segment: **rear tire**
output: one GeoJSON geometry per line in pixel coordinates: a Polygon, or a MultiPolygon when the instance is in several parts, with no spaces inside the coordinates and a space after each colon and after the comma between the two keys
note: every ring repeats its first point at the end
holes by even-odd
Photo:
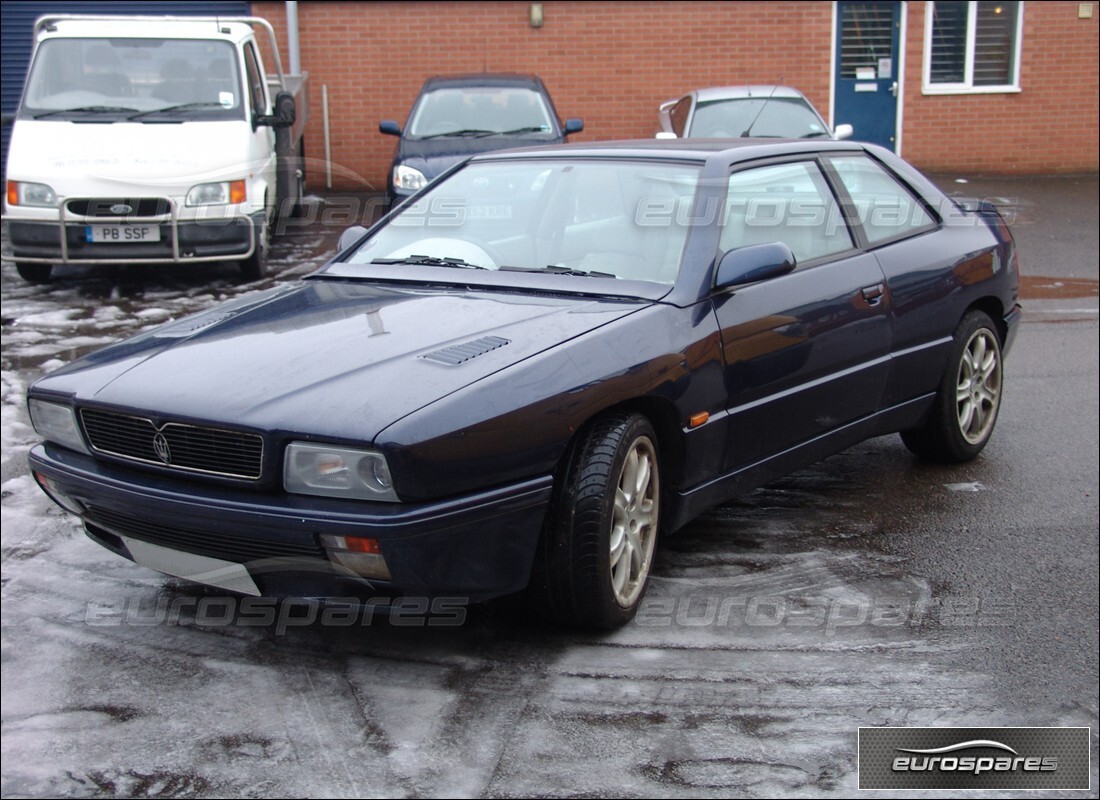
{"type": "Polygon", "coordinates": [[[640,414],[618,413],[601,418],[578,435],[558,475],[529,591],[539,613],[560,624],[597,629],[615,629],[634,618],[647,587],[660,522],[660,477],[657,438],[652,425],[640,414]]]}
{"type": "Polygon", "coordinates": [[[944,463],[959,463],[972,460],[984,449],[994,430],[1003,394],[1003,371],[1000,338],[995,325],[986,313],[974,310],[965,315],[955,332],[951,356],[928,418],[921,427],[901,432],[902,440],[910,451],[924,459],[944,463]]]}
{"type": "Polygon", "coordinates": [[[50,264],[17,262],[15,266],[20,277],[26,281],[32,283],[46,283],[50,281],[52,270],[52,265],[50,264]]]}

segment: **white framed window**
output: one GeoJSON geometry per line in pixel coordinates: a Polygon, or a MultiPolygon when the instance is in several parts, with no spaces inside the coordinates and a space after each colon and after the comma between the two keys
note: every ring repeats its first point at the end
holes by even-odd
{"type": "Polygon", "coordinates": [[[1023,0],[981,0],[957,1],[929,0],[925,5],[925,30],[923,76],[923,93],[930,94],[1001,93],[1019,92],[1020,52],[1024,6],[1023,0]]]}

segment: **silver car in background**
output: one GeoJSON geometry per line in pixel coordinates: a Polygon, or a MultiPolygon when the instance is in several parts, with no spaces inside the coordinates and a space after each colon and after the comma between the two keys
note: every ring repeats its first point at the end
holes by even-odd
{"type": "Polygon", "coordinates": [[[660,131],[656,138],[824,138],[840,140],[852,137],[852,125],[842,124],[832,129],[802,93],[790,87],[775,85],[745,86],[715,87],[696,90],[662,104],[659,109],[660,131]]]}

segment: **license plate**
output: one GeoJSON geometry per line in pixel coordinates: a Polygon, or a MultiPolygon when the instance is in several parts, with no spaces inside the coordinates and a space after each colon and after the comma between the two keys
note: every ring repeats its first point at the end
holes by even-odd
{"type": "Polygon", "coordinates": [[[258,597],[261,593],[246,569],[240,564],[219,559],[187,553],[123,536],[123,541],[136,563],[167,574],[209,585],[258,597]]]}
{"type": "Polygon", "coordinates": [[[510,219],[512,216],[512,207],[509,205],[471,205],[468,209],[468,217],[474,219],[510,219]]]}
{"type": "Polygon", "coordinates": [[[86,229],[86,241],[92,243],[126,243],[159,242],[161,238],[159,225],[88,225],[86,229]]]}

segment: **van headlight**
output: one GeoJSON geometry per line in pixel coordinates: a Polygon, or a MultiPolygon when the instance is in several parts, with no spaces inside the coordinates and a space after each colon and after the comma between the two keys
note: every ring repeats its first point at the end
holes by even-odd
{"type": "Polygon", "coordinates": [[[57,207],[57,197],[51,186],[45,184],[19,181],[7,181],[6,198],[9,206],[57,207]]]}
{"type": "Polygon", "coordinates": [[[28,402],[29,413],[33,427],[38,434],[48,441],[90,455],[89,450],[79,429],[74,409],[70,406],[35,398],[31,398],[28,402]]]}
{"type": "Polygon", "coordinates": [[[193,186],[187,193],[185,201],[187,206],[240,204],[246,202],[247,198],[246,180],[237,180],[235,181],[228,181],[204,183],[193,186]]]}
{"type": "Polygon", "coordinates": [[[301,442],[293,442],[287,446],[284,461],[284,489],[291,493],[342,498],[392,502],[399,502],[385,457],[376,451],[301,442]]]}

